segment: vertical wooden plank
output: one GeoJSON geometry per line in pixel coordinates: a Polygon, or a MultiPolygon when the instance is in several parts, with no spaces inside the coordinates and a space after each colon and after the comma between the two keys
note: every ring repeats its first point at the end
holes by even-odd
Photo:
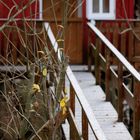
{"type": "Polygon", "coordinates": [[[134,140],[139,140],[140,138],[139,134],[140,130],[139,124],[140,122],[140,93],[139,95],[140,89],[140,83],[139,82],[135,80],[134,83],[134,101],[135,99],[134,104],[135,102],[134,106],[133,119],[133,136],[134,140]]]}
{"type": "Polygon", "coordinates": [[[88,140],[88,123],[86,115],[83,109],[82,110],[82,135],[84,139],[84,140],[88,140]]]}
{"type": "Polygon", "coordinates": [[[132,31],[129,31],[128,38],[129,43],[128,46],[128,59],[131,63],[132,61],[133,56],[134,58],[134,46],[135,48],[134,41],[134,36],[132,31]]]}
{"type": "Polygon", "coordinates": [[[110,42],[111,40],[111,30],[110,23],[106,23],[105,27],[106,35],[107,38],[110,42]]]}
{"type": "Polygon", "coordinates": [[[75,92],[71,84],[70,85],[70,107],[75,117],[75,92]]]}
{"type": "MultiPolygon", "coordinates": [[[[101,53],[104,58],[105,56],[105,47],[106,47],[102,41],[100,41],[99,44],[99,53],[101,53]]],[[[105,34],[106,30],[105,30],[103,25],[102,22],[98,25],[98,29],[104,34],[105,34]]]]}
{"type": "Polygon", "coordinates": [[[4,64],[7,64],[8,61],[7,60],[8,60],[8,53],[10,53],[8,52],[9,42],[7,38],[9,38],[9,31],[6,28],[3,35],[5,37],[3,38],[3,44],[2,44],[3,46],[2,47],[4,48],[2,50],[3,50],[3,57],[4,57],[4,60],[3,60],[4,64]],[[6,34],[4,35],[4,34],[6,34]],[[5,35],[7,35],[5,36],[5,35]]]}
{"type": "MultiPolygon", "coordinates": [[[[121,34],[121,46],[120,50],[123,55],[126,56],[126,32],[125,32],[121,34]]],[[[121,25],[121,29],[123,32],[126,28],[124,27],[126,26],[125,23],[122,23],[121,25]]]]}
{"type": "MultiPolygon", "coordinates": [[[[113,36],[113,44],[118,50],[119,48],[119,30],[118,23],[116,23],[115,25],[114,23],[113,36]]],[[[113,57],[113,63],[117,64],[115,63],[118,63],[115,61],[117,61],[115,57],[113,57]]]]}
{"type": "Polygon", "coordinates": [[[91,48],[91,45],[89,43],[88,48],[88,72],[89,70],[91,73],[91,69],[92,61],[91,63],[92,57],[91,50],[92,52],[91,48]]]}
{"type": "MultiPolygon", "coordinates": [[[[75,95],[74,90],[71,84],[70,85],[70,107],[73,114],[75,117],[75,95]]],[[[73,127],[74,126],[70,125],[70,139],[75,140],[76,140],[75,137],[75,133],[73,131],[73,127]]]]}
{"type": "MultiPolygon", "coordinates": [[[[95,33],[94,37],[95,35],[95,39],[96,45],[95,43],[96,48],[95,55],[95,70],[96,84],[99,84],[100,86],[101,82],[101,72],[100,61],[99,54],[101,51],[101,47],[102,43],[100,39],[100,38],[97,37],[95,33]]],[[[101,22],[98,22],[98,24],[96,26],[99,30],[101,26],[101,22]]]]}
{"type": "Polygon", "coordinates": [[[86,55],[88,43],[88,36],[89,38],[88,33],[87,19],[86,14],[86,6],[87,8],[86,4],[86,0],[81,1],[83,2],[82,7],[82,14],[83,28],[83,42],[82,40],[83,48],[83,61],[85,64],[86,60],[86,55]]]}
{"type": "Polygon", "coordinates": [[[110,57],[111,59],[110,54],[110,52],[107,48],[106,50],[106,64],[105,77],[105,89],[106,97],[106,101],[110,101],[110,61],[111,63],[110,57]]]}
{"type": "Polygon", "coordinates": [[[113,43],[116,48],[118,48],[119,40],[119,30],[118,23],[117,23],[115,24],[114,24],[113,37],[113,43]]]}
{"type": "Polygon", "coordinates": [[[121,63],[119,61],[118,68],[118,121],[121,121],[119,122],[123,121],[123,98],[124,100],[123,91],[122,85],[123,83],[123,67],[121,63]]]}
{"type": "MultiPolygon", "coordinates": [[[[110,69],[111,57],[111,53],[109,49],[105,46],[105,54],[106,62],[105,77],[105,89],[106,97],[106,101],[110,101],[110,69]]],[[[108,39],[109,41],[110,39],[111,34],[110,29],[110,24],[108,23],[107,22],[105,26],[106,28],[106,36],[108,39]]]]}
{"type": "Polygon", "coordinates": [[[73,140],[82,140],[84,139],[80,136],[82,135],[78,128],[78,127],[75,121],[75,117],[74,117],[72,112],[70,108],[69,111],[68,119],[67,117],[70,127],[70,138],[68,139],[73,140]]]}
{"type": "Polygon", "coordinates": [[[96,84],[100,84],[100,69],[99,56],[99,38],[96,38],[96,46],[95,59],[95,74],[96,80],[96,84]]]}

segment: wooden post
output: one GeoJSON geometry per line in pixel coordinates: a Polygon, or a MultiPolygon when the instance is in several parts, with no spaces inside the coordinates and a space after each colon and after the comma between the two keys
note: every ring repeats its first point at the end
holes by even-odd
{"type": "MultiPolygon", "coordinates": [[[[106,101],[110,101],[110,68],[111,58],[111,54],[110,50],[106,47],[105,50],[106,63],[105,74],[105,89],[106,97],[106,101]]],[[[106,35],[108,39],[109,41],[110,39],[111,32],[110,31],[110,26],[108,22],[105,27],[106,27],[106,35]]]]}
{"type": "Polygon", "coordinates": [[[106,72],[105,77],[105,89],[106,97],[106,101],[110,101],[110,60],[111,62],[110,57],[110,52],[107,48],[106,50],[106,67],[105,74],[106,72]]]}
{"type": "Polygon", "coordinates": [[[96,80],[96,84],[100,84],[100,69],[99,56],[99,43],[100,39],[98,37],[96,40],[96,46],[95,59],[95,74],[96,80]]]}
{"type": "Polygon", "coordinates": [[[73,92],[75,92],[71,84],[70,85],[70,107],[74,115],[75,115],[75,93],[73,92]]]}
{"type": "Polygon", "coordinates": [[[132,59],[134,55],[135,44],[134,43],[134,36],[132,31],[129,31],[128,42],[129,40],[128,49],[128,58],[129,62],[132,62],[132,59]]]}
{"type": "Polygon", "coordinates": [[[88,123],[86,115],[83,109],[82,110],[82,135],[84,139],[84,140],[88,140],[88,123]]]}
{"type": "MultiPolygon", "coordinates": [[[[120,31],[119,30],[118,23],[114,24],[115,27],[113,29],[113,44],[118,50],[119,48],[119,35],[120,31]]],[[[116,61],[117,61],[115,56],[114,58],[113,56],[113,63],[117,64],[116,63],[116,61]]]]}
{"type": "MultiPolygon", "coordinates": [[[[121,36],[121,46],[120,50],[123,55],[126,56],[126,33],[122,33],[121,36]]],[[[121,28],[122,31],[125,30],[126,25],[124,24],[126,23],[122,23],[121,28]]],[[[132,46],[131,45],[131,47],[132,47],[132,46]]]]}
{"type": "MultiPolygon", "coordinates": [[[[71,84],[70,85],[70,107],[73,114],[75,117],[75,95],[74,90],[71,84]]],[[[74,126],[70,125],[70,139],[72,140],[76,140],[75,137],[75,135],[73,131],[73,127],[74,126]]]]}
{"type": "Polygon", "coordinates": [[[122,85],[123,83],[123,66],[119,61],[118,68],[118,121],[123,121],[123,100],[124,98],[122,85]]]}
{"type": "Polygon", "coordinates": [[[91,63],[92,55],[91,50],[92,52],[91,47],[91,45],[88,45],[88,71],[91,72],[91,63]]]}
{"type": "Polygon", "coordinates": [[[134,83],[134,104],[135,102],[134,106],[133,119],[133,136],[134,140],[139,140],[140,138],[139,134],[140,130],[139,124],[140,122],[140,93],[139,95],[140,91],[140,82],[139,82],[135,80],[134,83]]]}

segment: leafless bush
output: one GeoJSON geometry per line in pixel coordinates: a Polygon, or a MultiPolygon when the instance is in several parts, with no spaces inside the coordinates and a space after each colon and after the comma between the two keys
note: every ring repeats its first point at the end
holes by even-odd
{"type": "MultiPolygon", "coordinates": [[[[23,11],[33,2],[36,2],[36,0],[31,0],[24,6],[20,10],[16,4],[11,9],[17,8],[17,11],[13,14],[11,16],[12,10],[9,12],[8,19],[2,22],[0,29],[0,34],[2,39],[1,44],[5,47],[1,47],[1,52],[0,61],[1,65],[0,82],[0,104],[1,108],[0,115],[0,138],[6,140],[31,139],[46,139],[51,140],[62,139],[61,124],[65,119],[67,115],[66,110],[66,100],[68,99],[62,97],[62,93],[63,89],[65,73],[67,65],[67,60],[63,53],[63,42],[61,47],[62,55],[62,59],[61,63],[57,58],[57,54],[53,51],[53,46],[50,45],[44,26],[43,22],[38,22],[34,20],[29,20],[25,19],[24,14],[23,15],[22,19],[17,20],[16,17],[18,14],[24,13],[23,11]]],[[[6,5],[5,1],[0,0],[0,2],[6,5]]],[[[64,32],[60,25],[60,32],[64,32]]],[[[62,33],[57,33],[62,35],[61,41],[63,37],[62,33]]]]}

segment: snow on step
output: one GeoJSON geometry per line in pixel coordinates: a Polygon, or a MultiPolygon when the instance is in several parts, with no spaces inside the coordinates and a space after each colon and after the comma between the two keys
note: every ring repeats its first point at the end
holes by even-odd
{"type": "MultiPolygon", "coordinates": [[[[95,84],[96,79],[95,78],[91,73],[87,72],[74,72],[74,74],[79,83],[81,88],[82,88],[84,94],[92,108],[96,118],[104,132],[107,137],[108,140],[132,140],[132,138],[125,126],[122,122],[117,122],[118,116],[117,112],[116,111],[110,102],[106,102],[105,99],[105,95],[103,91],[100,86],[96,85],[95,84]]],[[[80,114],[81,112],[76,111],[76,114],[78,114],[76,120],[78,119],[80,120],[80,114]]],[[[80,121],[78,121],[79,125],[80,123],[80,121]]],[[[92,140],[91,136],[90,134],[90,140],[91,138],[92,140]]],[[[91,135],[91,132],[89,132],[90,133],[91,135]]],[[[77,107],[78,109],[78,106],[77,107]]]]}

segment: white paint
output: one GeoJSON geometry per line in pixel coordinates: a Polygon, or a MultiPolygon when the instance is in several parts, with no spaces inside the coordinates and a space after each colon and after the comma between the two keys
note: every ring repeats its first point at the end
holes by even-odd
{"type": "Polygon", "coordinates": [[[43,0],[39,0],[39,19],[43,19],[43,0]]]}
{"type": "Polygon", "coordinates": [[[93,10],[93,3],[92,5],[93,1],[94,0],[86,0],[87,5],[86,10],[87,15],[87,19],[91,20],[95,19],[96,20],[106,20],[115,19],[116,15],[116,0],[110,0],[109,3],[109,9],[110,7],[109,12],[110,13],[104,13],[103,10],[103,0],[99,0],[99,6],[100,4],[99,11],[98,13],[94,13],[93,10]]]}
{"type": "Polygon", "coordinates": [[[59,48],[58,49],[58,45],[57,40],[56,40],[54,35],[48,22],[45,23],[45,28],[48,36],[53,47],[58,56],[58,57],[61,62],[61,52],[59,48]]]}

